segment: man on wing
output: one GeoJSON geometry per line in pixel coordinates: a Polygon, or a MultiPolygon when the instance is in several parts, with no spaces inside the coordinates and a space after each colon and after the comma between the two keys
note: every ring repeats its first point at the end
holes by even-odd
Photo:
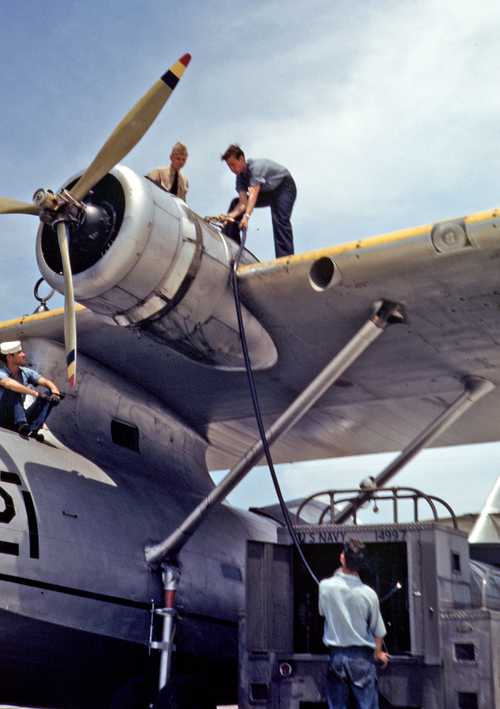
{"type": "Polygon", "coordinates": [[[26,366],[27,357],[19,340],[0,343],[0,426],[16,431],[24,437],[30,436],[43,440],[42,436],[38,432],[46,420],[53,406],[58,405],[60,398],[60,391],[55,383],[41,375],[36,371],[26,366]],[[35,401],[26,411],[24,407],[26,394],[34,397],[35,401]],[[45,387],[50,393],[46,394],[37,390],[37,386],[45,387]]]}
{"type": "Polygon", "coordinates": [[[239,243],[239,230],[246,230],[254,208],[271,207],[271,212],[276,258],[294,254],[293,233],[290,219],[297,193],[295,182],[286,167],[267,159],[246,159],[244,152],[237,144],[231,144],[221,157],[236,176],[236,190],[239,196],[231,202],[227,215],[222,215],[229,219],[223,232],[239,243]]]}
{"type": "Polygon", "coordinates": [[[181,171],[187,161],[188,155],[187,147],[183,144],[177,141],[171,149],[170,160],[170,165],[153,169],[146,177],[163,189],[185,201],[189,187],[189,181],[181,171]]]}

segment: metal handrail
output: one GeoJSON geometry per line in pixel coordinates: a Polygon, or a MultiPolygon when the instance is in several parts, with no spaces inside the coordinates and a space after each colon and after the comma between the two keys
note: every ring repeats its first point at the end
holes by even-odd
{"type": "MultiPolygon", "coordinates": [[[[335,524],[336,509],[339,504],[352,502],[359,494],[360,490],[369,495],[367,501],[393,501],[393,520],[395,524],[399,524],[399,500],[413,500],[414,523],[419,522],[418,502],[423,499],[428,505],[432,512],[435,521],[439,519],[436,503],[444,507],[450,515],[454,528],[459,529],[453,508],[443,499],[434,495],[427,494],[413,487],[396,487],[378,488],[374,487],[373,490],[362,488],[331,490],[324,490],[316,493],[303,500],[295,515],[300,519],[303,508],[314,499],[328,495],[329,503],[318,517],[318,524],[335,524]],[[349,495],[338,499],[338,495],[349,495]],[[325,520],[328,514],[330,518],[329,522],[325,520]]],[[[353,512],[353,524],[357,524],[356,512],[353,512]]]]}

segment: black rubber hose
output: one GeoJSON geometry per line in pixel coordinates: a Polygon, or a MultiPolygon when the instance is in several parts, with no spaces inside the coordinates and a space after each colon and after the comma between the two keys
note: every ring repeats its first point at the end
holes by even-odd
{"type": "Polygon", "coordinates": [[[250,358],[246,338],[241,310],[241,305],[237,272],[246,240],[246,230],[242,230],[240,246],[232,265],[231,274],[231,280],[238,322],[239,331],[247,376],[255,415],[267,463],[289,534],[306,569],[315,583],[319,585],[319,581],[312,569],[305,556],[291,520],[289,511],[284,500],[274,466],[264,426],[250,358]]]}

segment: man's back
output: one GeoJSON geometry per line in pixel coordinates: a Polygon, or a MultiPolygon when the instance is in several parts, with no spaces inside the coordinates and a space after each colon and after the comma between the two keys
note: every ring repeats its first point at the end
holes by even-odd
{"type": "Polygon", "coordinates": [[[361,581],[358,575],[349,574],[339,570],[331,577],[320,582],[319,593],[319,613],[325,617],[323,641],[326,646],[333,647],[363,646],[375,649],[375,637],[383,637],[385,633],[385,627],[380,612],[378,599],[375,591],[361,581]]]}
{"type": "Polygon", "coordinates": [[[383,650],[382,645],[386,630],[381,616],[378,598],[374,590],[363,583],[358,575],[365,562],[364,544],[360,540],[352,539],[345,543],[339,559],[341,566],[332,577],[321,581],[319,589],[319,613],[325,617],[323,642],[330,650],[326,687],[326,695],[329,709],[348,709],[350,696],[358,709],[379,709],[375,658],[386,665],[389,659],[388,654],[383,650]]]}

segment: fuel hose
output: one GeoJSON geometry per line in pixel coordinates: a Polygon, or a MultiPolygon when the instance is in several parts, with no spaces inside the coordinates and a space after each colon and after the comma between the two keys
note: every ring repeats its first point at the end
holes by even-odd
{"type": "Polygon", "coordinates": [[[300,558],[305,568],[315,583],[319,586],[319,580],[306,558],[291,519],[290,514],[283,496],[275,469],[266,435],[250,357],[248,349],[242,314],[238,278],[237,272],[245,245],[247,233],[245,228],[241,233],[241,240],[239,249],[232,264],[231,273],[231,280],[237,316],[239,332],[244,359],[246,372],[255,416],[267,463],[271,477],[285,522],[289,534],[300,558]]]}

